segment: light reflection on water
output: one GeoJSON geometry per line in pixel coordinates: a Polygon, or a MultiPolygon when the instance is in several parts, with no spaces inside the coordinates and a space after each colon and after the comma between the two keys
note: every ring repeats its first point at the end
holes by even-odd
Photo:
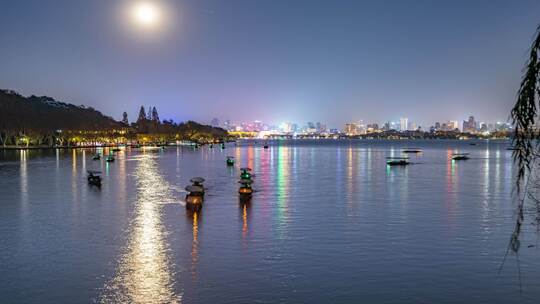
{"type": "Polygon", "coordinates": [[[290,157],[290,148],[285,146],[280,145],[277,150],[278,154],[277,162],[277,197],[278,201],[277,214],[278,212],[277,221],[278,219],[280,237],[284,238],[287,230],[287,226],[289,218],[289,209],[288,202],[290,179],[289,181],[290,167],[289,159],[290,157]]]}
{"type": "Polygon", "coordinates": [[[20,153],[20,185],[21,201],[21,205],[25,214],[27,212],[28,204],[28,183],[27,160],[27,150],[21,150],[20,153]]]}
{"type": "Polygon", "coordinates": [[[248,218],[247,212],[248,204],[243,204],[242,209],[242,238],[245,240],[248,230],[248,229],[247,216],[248,218]]]}
{"type": "MultiPolygon", "coordinates": [[[[129,228],[129,238],[128,243],[118,262],[116,274],[112,280],[106,284],[100,302],[105,303],[177,303],[181,302],[181,296],[175,293],[172,268],[165,239],[165,229],[162,221],[161,208],[162,204],[172,200],[167,183],[160,174],[156,160],[153,156],[144,155],[138,158],[138,164],[134,173],[137,186],[138,197],[134,213],[134,218],[129,228]]],[[[196,238],[195,225],[194,223],[194,239],[196,238]]]]}
{"type": "Polygon", "coordinates": [[[197,273],[196,269],[199,258],[199,241],[198,237],[199,231],[199,219],[200,213],[198,212],[188,212],[188,216],[190,216],[192,221],[192,228],[193,238],[192,242],[191,261],[191,273],[194,280],[197,278],[197,273]]]}
{"type": "Polygon", "coordinates": [[[522,250],[524,293],[519,294],[513,260],[498,277],[497,270],[513,227],[512,170],[511,153],[504,144],[479,142],[477,147],[455,141],[404,142],[400,141],[339,141],[333,142],[275,141],[265,150],[260,144],[244,143],[226,149],[202,147],[198,149],[179,147],[156,151],[128,149],[117,154],[117,162],[91,161],[94,151],[57,150],[39,158],[36,151],[13,151],[14,158],[0,164],[0,182],[3,192],[0,208],[0,240],[0,265],[2,302],[85,303],[90,301],[136,303],[158,302],[211,303],[358,303],[467,303],[536,303],[540,293],[537,283],[540,279],[537,247],[526,248],[536,240],[524,240],[522,250]],[[190,215],[181,204],[182,190],[193,176],[205,176],[209,189],[202,212],[190,215]],[[240,205],[238,198],[239,167],[254,168],[256,190],[250,204],[240,205]],[[410,156],[412,165],[403,168],[386,166],[386,156],[400,156],[403,146],[419,146],[425,153],[410,156]],[[101,190],[87,186],[84,169],[104,170],[104,183],[101,190]],[[472,153],[469,161],[451,161],[454,152],[472,153]],[[226,155],[236,156],[236,166],[225,166],[226,155]]]}

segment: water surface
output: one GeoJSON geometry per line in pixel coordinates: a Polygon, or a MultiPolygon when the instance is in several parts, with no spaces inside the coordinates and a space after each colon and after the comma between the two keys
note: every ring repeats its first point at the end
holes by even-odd
{"type": "Polygon", "coordinates": [[[536,228],[528,224],[519,258],[521,273],[521,294],[516,256],[509,257],[501,273],[497,274],[513,227],[515,201],[512,197],[513,167],[507,141],[478,141],[476,145],[458,141],[322,141],[294,140],[272,142],[269,149],[262,149],[262,142],[245,142],[222,149],[177,147],[164,149],[129,149],[119,152],[114,163],[92,160],[93,150],[52,150],[0,151],[0,292],[2,303],[117,302],[148,303],[358,303],[536,303],[540,297],[540,261],[537,243],[536,228]],[[193,176],[205,176],[208,189],[203,210],[194,214],[185,210],[183,188],[193,176]],[[250,204],[240,205],[237,196],[239,169],[242,165],[254,168],[256,192],[250,204]],[[413,164],[407,167],[386,167],[386,157],[401,155],[401,147],[422,147],[422,154],[409,155],[413,164]],[[87,169],[103,170],[104,183],[101,189],[89,187],[85,178],[87,169]],[[457,152],[470,152],[471,160],[455,162],[450,157],[457,152]],[[235,167],[227,167],[224,159],[229,155],[236,156],[235,167]]]}

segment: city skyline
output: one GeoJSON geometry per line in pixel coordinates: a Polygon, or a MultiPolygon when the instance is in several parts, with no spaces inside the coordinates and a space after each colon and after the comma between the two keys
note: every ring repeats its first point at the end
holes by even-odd
{"type": "Polygon", "coordinates": [[[418,130],[427,132],[440,131],[451,131],[458,130],[465,133],[490,132],[501,130],[508,130],[512,129],[511,123],[504,121],[484,121],[476,119],[474,115],[470,115],[466,119],[460,120],[454,120],[436,121],[428,126],[422,126],[410,120],[406,117],[402,117],[397,120],[387,120],[380,122],[360,119],[360,120],[346,122],[340,126],[329,126],[325,122],[315,121],[307,121],[299,123],[294,121],[272,122],[267,122],[259,120],[243,121],[232,121],[228,119],[222,120],[216,117],[207,123],[214,127],[219,127],[229,131],[247,131],[251,132],[270,131],[277,131],[285,133],[338,133],[353,134],[351,133],[363,134],[373,132],[393,130],[400,131],[416,131],[418,130]],[[352,128],[357,129],[359,131],[351,132],[352,128]]]}
{"type": "Polygon", "coordinates": [[[540,3],[533,1],[488,1],[418,2],[414,4],[397,1],[381,4],[377,2],[343,1],[338,5],[322,1],[299,1],[292,5],[286,1],[256,4],[249,1],[231,1],[223,2],[154,0],[155,9],[136,12],[139,24],[131,21],[132,4],[142,1],[98,1],[78,2],[63,0],[50,3],[31,1],[2,3],[0,33],[2,37],[0,87],[15,90],[24,95],[48,95],[63,101],[87,105],[119,118],[124,111],[134,118],[139,104],[156,106],[166,119],[208,121],[218,116],[238,121],[250,116],[265,121],[299,121],[305,118],[337,126],[360,117],[380,121],[405,117],[423,126],[476,113],[485,121],[505,120],[515,98],[524,61],[536,24],[540,3]],[[48,22],[28,22],[45,18],[48,22]]]}

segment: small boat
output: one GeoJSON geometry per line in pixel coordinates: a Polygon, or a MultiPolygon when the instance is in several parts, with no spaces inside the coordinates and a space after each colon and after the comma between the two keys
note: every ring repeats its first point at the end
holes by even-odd
{"type": "Polygon", "coordinates": [[[240,179],[241,178],[243,180],[251,180],[252,176],[251,172],[250,174],[251,168],[249,168],[245,167],[240,169],[241,171],[240,179]]]}
{"type": "Polygon", "coordinates": [[[100,160],[101,159],[101,155],[98,153],[94,155],[92,159],[95,160],[100,160]]]}
{"type": "Polygon", "coordinates": [[[121,149],[117,147],[118,148],[114,148],[113,147],[112,152],[117,152],[121,151],[121,149]]]}
{"type": "Polygon", "coordinates": [[[253,192],[251,185],[254,182],[251,180],[241,179],[239,182],[241,185],[239,189],[240,201],[242,202],[246,202],[250,199],[251,199],[253,192]]]}
{"type": "Polygon", "coordinates": [[[265,144],[263,147],[264,149],[268,149],[269,148],[268,144],[265,144]]]}
{"type": "Polygon", "coordinates": [[[228,166],[234,166],[234,157],[230,156],[227,156],[227,158],[226,162],[228,166]]]}
{"type": "Polygon", "coordinates": [[[452,160],[467,160],[471,157],[468,156],[469,153],[455,153],[454,155],[453,153],[452,160]]]}
{"type": "Polygon", "coordinates": [[[109,155],[108,157],[107,155],[106,162],[113,162],[115,161],[115,157],[113,155],[109,155]]]}
{"type": "Polygon", "coordinates": [[[387,157],[387,165],[392,166],[405,166],[410,164],[407,157],[387,157]]]}
{"type": "Polygon", "coordinates": [[[203,203],[204,199],[204,188],[201,186],[190,185],[184,189],[188,192],[185,199],[186,203],[186,209],[188,209],[192,211],[200,211],[202,208],[203,203]]]}
{"type": "Polygon", "coordinates": [[[421,153],[422,151],[421,149],[417,148],[403,148],[402,151],[402,153],[421,153]]]}
{"type": "Polygon", "coordinates": [[[99,171],[88,170],[87,173],[87,178],[89,185],[94,186],[101,187],[101,185],[102,179],[100,175],[102,173],[99,171]]]}
{"type": "Polygon", "coordinates": [[[240,202],[243,203],[248,203],[251,199],[253,191],[252,187],[253,179],[252,180],[253,175],[250,173],[251,169],[249,168],[241,168],[241,173],[239,183],[240,183],[239,194],[240,202]]]}
{"type": "Polygon", "coordinates": [[[477,145],[477,143],[469,143],[469,145],[473,146],[477,145]]]}
{"type": "Polygon", "coordinates": [[[222,143],[221,145],[221,149],[225,149],[226,148],[225,143],[222,143]]]}

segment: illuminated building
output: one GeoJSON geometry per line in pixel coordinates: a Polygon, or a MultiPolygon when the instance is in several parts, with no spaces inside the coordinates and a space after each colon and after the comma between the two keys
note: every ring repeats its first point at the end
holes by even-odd
{"type": "Polygon", "coordinates": [[[468,120],[469,121],[463,121],[463,126],[462,131],[465,133],[476,133],[477,129],[477,124],[474,118],[474,116],[470,116],[468,120]]]}
{"type": "Polygon", "coordinates": [[[293,124],[289,122],[285,122],[281,124],[279,129],[284,133],[291,133],[293,130],[292,126],[293,124]]]}
{"type": "Polygon", "coordinates": [[[447,124],[451,130],[459,129],[459,125],[458,121],[448,121],[447,124]]]}
{"type": "Polygon", "coordinates": [[[408,118],[400,118],[400,129],[398,130],[403,131],[407,131],[408,127],[408,118]]]}
{"type": "Polygon", "coordinates": [[[349,136],[354,136],[359,134],[358,129],[358,125],[355,123],[347,123],[346,125],[345,123],[344,133],[349,136]]]}

